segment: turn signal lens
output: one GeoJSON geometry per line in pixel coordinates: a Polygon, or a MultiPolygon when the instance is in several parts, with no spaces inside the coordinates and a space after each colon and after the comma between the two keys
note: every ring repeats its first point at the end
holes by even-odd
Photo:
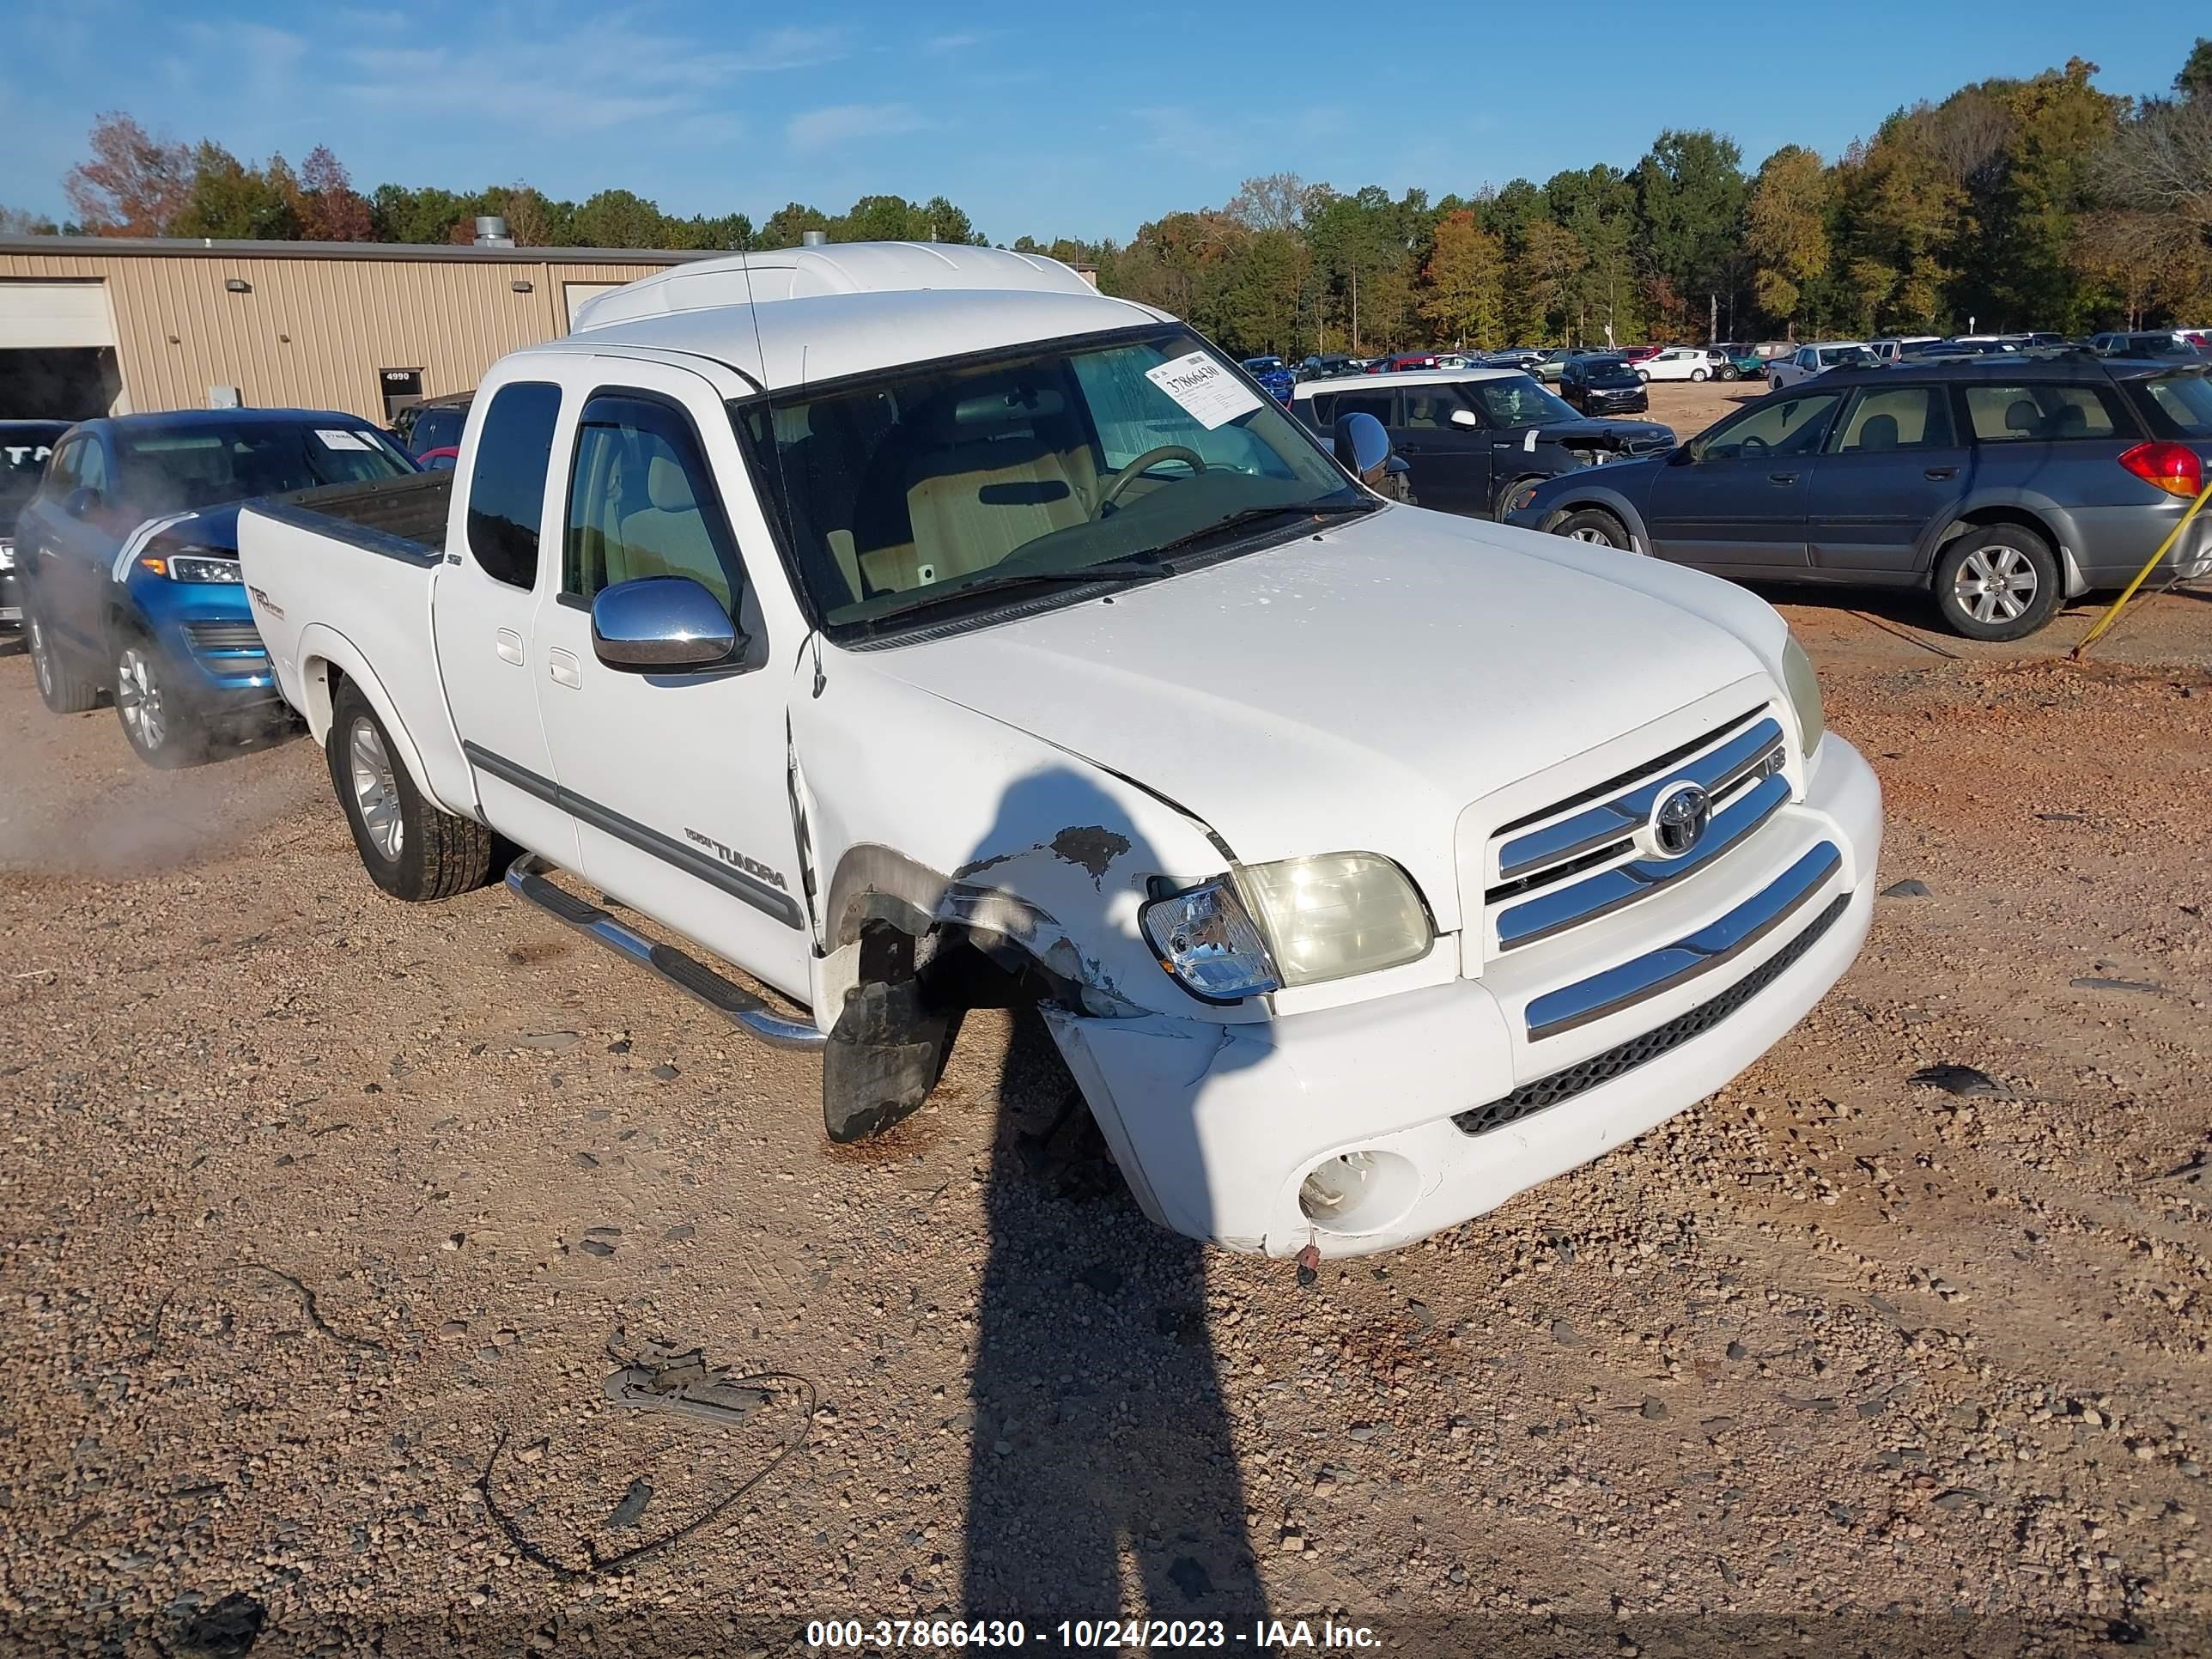
{"type": "Polygon", "coordinates": [[[2168,441],[2147,441],[2130,447],[2118,458],[2122,467],[2169,495],[2192,499],[2203,491],[2203,463],[2197,453],[2186,445],[2168,441]]]}

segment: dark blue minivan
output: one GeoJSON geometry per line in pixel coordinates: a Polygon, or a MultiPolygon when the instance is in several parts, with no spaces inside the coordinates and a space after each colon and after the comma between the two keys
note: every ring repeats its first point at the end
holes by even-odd
{"type": "Polygon", "coordinates": [[[214,740],[263,727],[283,713],[268,659],[250,612],[236,552],[236,509],[245,500],[325,484],[400,477],[418,470],[381,432],[356,416],[328,411],[224,410],[114,416],[80,422],[57,440],[36,492],[16,520],[15,544],[26,632],[41,697],[57,713],[81,712],[111,693],[127,739],[143,761],[166,768],[203,759],[214,740]]]}

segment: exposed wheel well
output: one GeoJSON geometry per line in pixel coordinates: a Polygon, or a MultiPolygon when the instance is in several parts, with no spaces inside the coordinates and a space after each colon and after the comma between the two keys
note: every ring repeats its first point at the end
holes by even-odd
{"type": "Polygon", "coordinates": [[[1994,505],[1977,508],[1960,515],[1944,529],[1936,545],[1938,550],[1970,529],[1987,527],[2001,524],[2010,524],[2033,532],[2057,551],[2062,542],[2051,526],[2028,509],[2011,506],[1994,505]]]}

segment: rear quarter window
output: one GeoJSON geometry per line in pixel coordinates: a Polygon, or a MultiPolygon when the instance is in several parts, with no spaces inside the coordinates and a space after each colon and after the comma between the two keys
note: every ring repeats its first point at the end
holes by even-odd
{"type": "Polygon", "coordinates": [[[2130,388],[2153,432],[2162,438],[2201,441],[2212,437],[2212,380],[2201,374],[2163,374],[2134,383],[2130,388]]]}
{"type": "Polygon", "coordinates": [[[479,434],[470,483],[466,531],[471,553],[482,568],[496,580],[526,589],[535,586],[544,505],[554,430],[561,404],[560,387],[548,383],[517,382],[502,387],[492,399],[479,434]]]}

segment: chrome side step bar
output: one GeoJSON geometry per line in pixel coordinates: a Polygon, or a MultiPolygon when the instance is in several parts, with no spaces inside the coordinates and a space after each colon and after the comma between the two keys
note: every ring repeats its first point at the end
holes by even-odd
{"type": "Polygon", "coordinates": [[[535,854],[524,854],[509,866],[504,884],[515,896],[599,943],[623,958],[649,971],[708,1006],[745,1033],[771,1046],[803,1049],[822,1049],[828,1039],[811,1024],[782,1017],[758,998],[682,951],[651,940],[623,924],[606,910],[561,889],[545,878],[550,866],[535,854]]]}

